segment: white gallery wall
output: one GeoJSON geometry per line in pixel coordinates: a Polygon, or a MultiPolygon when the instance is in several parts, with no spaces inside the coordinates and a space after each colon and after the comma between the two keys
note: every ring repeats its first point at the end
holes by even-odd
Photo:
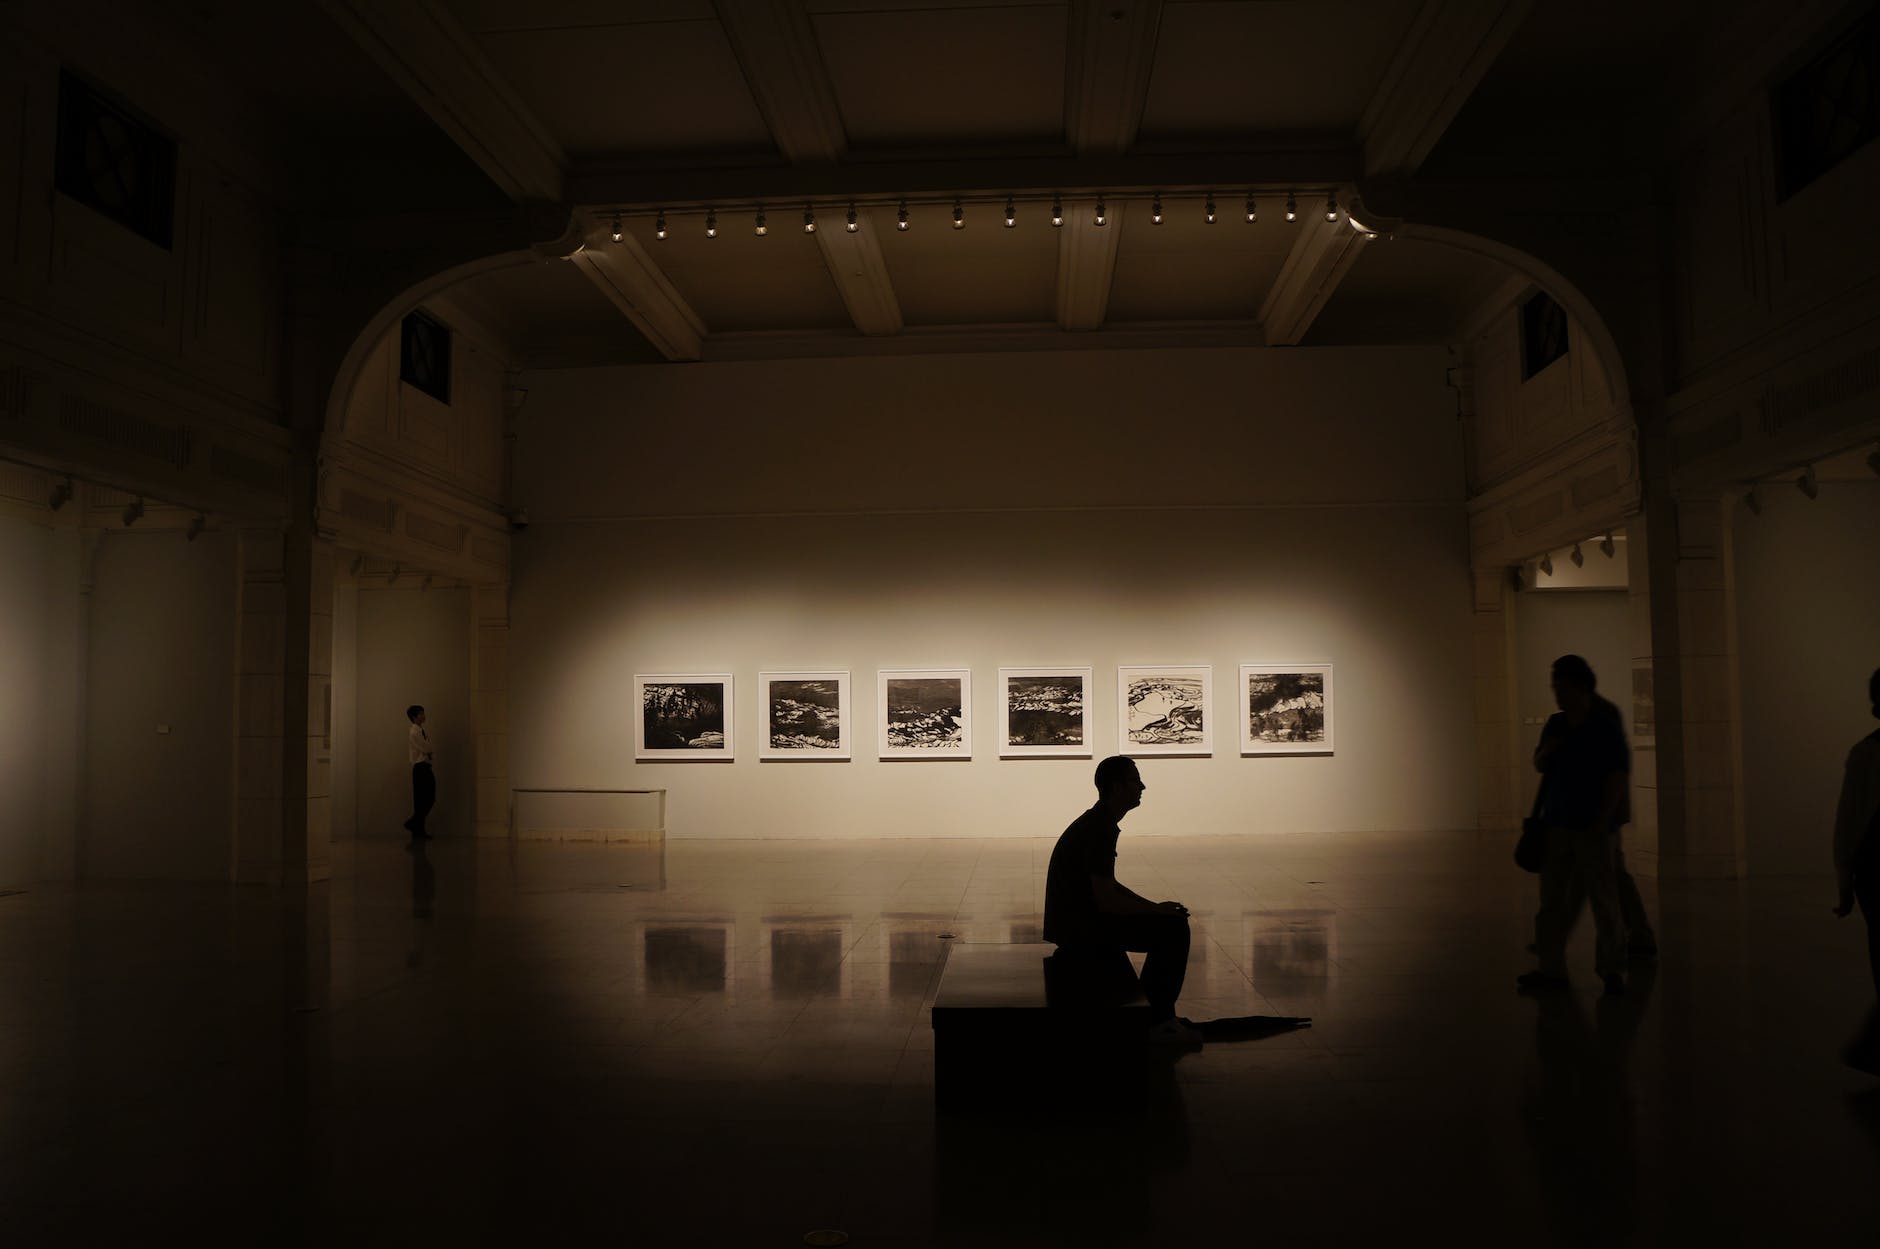
{"type": "Polygon", "coordinates": [[[0,514],[0,792],[7,796],[0,804],[0,888],[20,887],[42,879],[71,877],[75,869],[77,771],[79,751],[77,710],[78,646],[78,532],[72,528],[52,528],[0,514]]]}
{"type": "Polygon", "coordinates": [[[429,733],[436,743],[438,794],[430,830],[440,836],[467,835],[472,831],[475,788],[470,711],[471,632],[468,590],[410,587],[359,587],[355,596],[352,669],[357,674],[347,699],[356,740],[354,836],[405,838],[401,824],[412,812],[405,708],[414,703],[426,706],[429,733]]]}
{"type": "Polygon", "coordinates": [[[190,543],[180,530],[133,530],[101,532],[93,562],[86,673],[81,871],[84,876],[226,880],[233,868],[235,669],[238,579],[235,538],[228,532],[211,530],[190,543]]]}
{"type": "Polygon", "coordinates": [[[1880,657],[1880,482],[1822,482],[1819,498],[1812,502],[1790,487],[1763,487],[1761,515],[1753,515],[1739,502],[1733,512],[1740,682],[1746,847],[1750,874],[1819,873],[1829,870],[1835,804],[1847,753],[1856,740],[1880,727],[1870,714],[1865,686],[1880,657]]]}
{"type": "Polygon", "coordinates": [[[677,837],[1053,835],[1091,799],[1090,760],[999,760],[994,679],[998,666],[1092,665],[1096,756],[1117,749],[1117,664],[1212,664],[1216,715],[1212,758],[1147,760],[1148,800],[1130,828],[1151,834],[1469,828],[1474,822],[1468,571],[1459,431],[1441,349],[1080,352],[637,367],[529,373],[514,500],[534,521],[516,540],[511,598],[510,775],[515,786],[667,787],[670,832],[677,837]],[[1331,662],[1335,664],[1335,756],[1240,759],[1233,709],[1240,662],[1331,662]],[[633,674],[722,671],[736,675],[735,763],[634,763],[633,674]],[[850,669],[856,705],[853,762],[758,762],[755,681],[760,669],[850,669]],[[876,760],[877,668],[971,667],[975,756],[970,762],[876,760]]]}
{"type": "Polygon", "coordinates": [[[332,697],[332,797],[330,833],[336,839],[356,837],[359,792],[357,722],[358,669],[358,584],[342,578],[335,581],[333,614],[332,697]]]}

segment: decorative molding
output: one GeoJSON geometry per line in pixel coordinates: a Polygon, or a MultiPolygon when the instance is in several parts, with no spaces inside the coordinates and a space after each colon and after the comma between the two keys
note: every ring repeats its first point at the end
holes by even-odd
{"type": "Polygon", "coordinates": [[[187,468],[191,457],[191,437],[187,429],[146,420],[68,392],[60,396],[59,425],[66,433],[90,440],[109,444],[178,469],[187,468]]]}
{"type": "Polygon", "coordinates": [[[825,227],[819,229],[816,236],[828,273],[841,296],[857,331],[867,336],[885,336],[897,334],[905,327],[902,315],[871,219],[862,216],[854,233],[842,228],[825,227]]]}
{"type": "Polygon", "coordinates": [[[1296,227],[1299,233],[1261,307],[1260,320],[1268,344],[1276,346],[1297,345],[1356,260],[1367,239],[1344,218],[1330,223],[1316,207],[1308,209],[1296,227]]]}
{"type": "Polygon", "coordinates": [[[780,153],[792,163],[835,163],[848,147],[840,109],[807,14],[801,3],[780,3],[775,0],[716,0],[714,7],[723,30],[780,153]]]}
{"type": "Polygon", "coordinates": [[[479,585],[506,581],[509,558],[508,521],[494,509],[469,505],[451,491],[412,478],[397,467],[353,446],[329,447],[322,459],[315,498],[315,528],[334,543],[391,565],[479,585]]]}
{"type": "Polygon", "coordinates": [[[1405,177],[1415,173],[1530,11],[1532,0],[1426,0],[1363,114],[1358,129],[1365,177],[1405,177]]]}
{"type": "Polygon", "coordinates": [[[705,339],[703,359],[708,362],[745,360],[1077,350],[1200,349],[1262,347],[1266,343],[1258,325],[1250,320],[1112,325],[1092,331],[1067,331],[1055,324],[1024,324],[1000,326],[914,326],[892,337],[864,338],[845,331],[766,331],[717,334],[705,339]]]}
{"type": "Polygon", "coordinates": [[[1633,429],[1615,420],[1593,436],[1589,436],[1509,482],[1469,501],[1472,565],[1480,570],[1514,565],[1540,551],[1560,546],[1617,525],[1640,510],[1644,498],[1633,429]]]}
{"type": "Polygon", "coordinates": [[[414,510],[408,509],[403,511],[405,533],[417,541],[455,556],[463,552],[469,533],[468,527],[461,524],[453,524],[438,520],[414,510]]]}
{"type": "Polygon", "coordinates": [[[1121,233],[1125,226],[1125,203],[1106,204],[1106,224],[1098,227],[1094,222],[1094,201],[1065,201],[1066,219],[1060,230],[1056,292],[1057,322],[1063,330],[1077,332],[1098,330],[1105,320],[1121,233]]]}
{"type": "Polygon", "coordinates": [[[1112,156],[1126,153],[1136,141],[1150,83],[1162,6],[1159,0],[1074,0],[1070,21],[1070,44],[1066,65],[1065,133],[1074,151],[1082,155],[1112,156]]]}

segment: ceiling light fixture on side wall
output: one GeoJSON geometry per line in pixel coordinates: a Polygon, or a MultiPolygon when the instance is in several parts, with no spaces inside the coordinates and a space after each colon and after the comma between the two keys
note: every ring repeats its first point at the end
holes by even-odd
{"type": "Polygon", "coordinates": [[[705,233],[707,238],[716,238],[717,234],[717,220],[715,211],[708,211],[706,220],[705,233]]]}
{"type": "Polygon", "coordinates": [[[957,231],[965,228],[962,202],[956,198],[954,202],[952,226],[957,231]]]}
{"type": "Polygon", "coordinates": [[[1216,224],[1217,218],[1215,201],[1211,191],[1205,203],[1205,222],[1209,225],[1216,224]]]}
{"type": "Polygon", "coordinates": [[[1616,545],[1612,532],[1608,531],[1599,544],[1599,548],[1603,555],[1609,559],[1614,557],[1616,552],[1616,545]]]}
{"type": "Polygon", "coordinates": [[[1250,192],[1245,199],[1245,217],[1247,222],[1251,224],[1257,223],[1258,219],[1256,199],[1250,192]]]}
{"type": "Polygon", "coordinates": [[[1819,494],[1819,485],[1814,465],[1810,464],[1797,481],[1797,487],[1805,497],[1811,500],[1817,499],[1819,494]]]}
{"type": "Polygon", "coordinates": [[[1551,552],[1543,554],[1538,563],[1538,567],[1543,576],[1552,577],[1554,573],[1554,566],[1551,559],[1551,552]]]}
{"type": "Polygon", "coordinates": [[[48,506],[52,511],[56,512],[72,499],[75,489],[72,478],[68,477],[55,484],[48,498],[48,506]]]}
{"type": "Polygon", "coordinates": [[[656,214],[655,233],[656,239],[663,241],[667,238],[668,233],[665,212],[661,210],[656,214]]]}
{"type": "Polygon", "coordinates": [[[1284,216],[1289,223],[1296,223],[1298,219],[1296,195],[1290,191],[1287,198],[1284,216]]]}
{"type": "Polygon", "coordinates": [[[1104,199],[1099,197],[1096,202],[1094,216],[1094,225],[1098,227],[1105,226],[1107,219],[1106,207],[1104,199]]]}
{"type": "Polygon", "coordinates": [[[1325,220],[1329,223],[1336,223],[1339,217],[1339,210],[1335,191],[1327,195],[1325,214],[1325,220]]]}
{"type": "Polygon", "coordinates": [[[1006,229],[1015,228],[1016,222],[1016,213],[1014,198],[1008,197],[1005,210],[1004,225],[1006,229]]]}
{"type": "MultiPolygon", "coordinates": [[[[897,217],[897,231],[906,232],[909,228],[909,216],[906,201],[902,200],[899,206],[897,217]]],[[[851,206],[851,222],[853,219],[853,210],[851,206]]],[[[854,227],[851,223],[850,228],[852,232],[854,227]]]]}
{"type": "Polygon", "coordinates": [[[145,513],[145,505],[142,497],[138,496],[125,506],[121,514],[122,523],[126,528],[134,525],[145,513]]]}
{"type": "Polygon", "coordinates": [[[755,215],[754,234],[759,237],[767,236],[767,220],[766,215],[760,205],[755,215]]]}
{"type": "Polygon", "coordinates": [[[206,526],[206,516],[198,513],[188,524],[185,531],[186,541],[193,543],[201,534],[206,526]]]}
{"type": "Polygon", "coordinates": [[[1762,501],[1758,492],[1753,487],[1744,494],[1744,502],[1751,514],[1758,516],[1762,513],[1762,501]]]}
{"type": "Polygon", "coordinates": [[[1866,457],[1867,466],[1875,475],[1880,476],[1880,449],[1876,449],[1866,457]]]}
{"type": "Polygon", "coordinates": [[[1158,226],[1163,224],[1164,217],[1161,198],[1158,192],[1152,202],[1151,223],[1158,226]]]}
{"type": "Polygon", "coordinates": [[[612,220],[611,231],[611,240],[616,243],[622,241],[623,234],[622,221],[619,213],[615,213],[612,220]]]}
{"type": "Polygon", "coordinates": [[[1569,557],[1572,563],[1577,567],[1584,567],[1585,557],[1580,543],[1576,542],[1572,548],[1569,557]]]}
{"type": "Polygon", "coordinates": [[[1054,196],[1052,203],[1051,218],[1052,227],[1062,227],[1064,220],[1061,198],[1054,196]]]}
{"type": "MultiPolygon", "coordinates": [[[[857,233],[859,229],[859,215],[855,204],[851,202],[848,207],[845,219],[845,231],[849,233],[857,233]]],[[[900,228],[905,229],[905,201],[902,203],[902,220],[900,228]]]]}
{"type": "Polygon", "coordinates": [[[816,231],[816,221],[812,206],[806,205],[803,217],[803,233],[813,235],[816,231]]]}

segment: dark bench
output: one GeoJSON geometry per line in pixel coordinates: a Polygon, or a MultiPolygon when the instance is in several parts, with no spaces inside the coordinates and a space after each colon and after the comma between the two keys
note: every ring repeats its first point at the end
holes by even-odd
{"type": "Polygon", "coordinates": [[[951,946],[932,1011],[935,1045],[935,1102],[941,1109],[1114,1107],[1123,1102],[1139,1102],[1146,1083],[1149,1008],[1126,954],[1085,955],[1059,951],[1051,944],[960,944],[951,946]]]}

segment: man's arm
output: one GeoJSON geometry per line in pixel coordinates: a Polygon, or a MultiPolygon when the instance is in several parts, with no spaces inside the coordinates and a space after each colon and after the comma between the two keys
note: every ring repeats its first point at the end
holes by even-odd
{"type": "Polygon", "coordinates": [[[1544,727],[1539,741],[1533,755],[1533,764],[1537,772],[1545,773],[1562,740],[1562,735],[1556,731],[1558,716],[1550,716],[1544,727]]]}
{"type": "Polygon", "coordinates": [[[1090,880],[1097,907],[1102,913],[1120,915],[1187,914],[1186,908],[1175,902],[1153,903],[1130,890],[1111,876],[1092,873],[1090,880]]]}

